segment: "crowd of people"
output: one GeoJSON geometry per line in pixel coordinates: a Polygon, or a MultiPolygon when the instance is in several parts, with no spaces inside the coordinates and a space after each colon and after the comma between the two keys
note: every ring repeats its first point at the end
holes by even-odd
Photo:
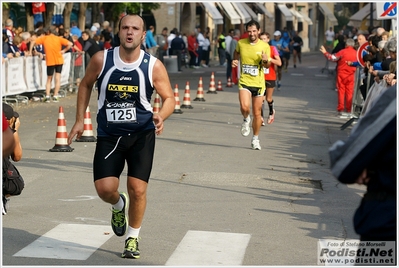
{"type": "Polygon", "coordinates": [[[327,59],[337,63],[336,70],[336,90],[338,93],[338,103],[337,108],[338,116],[345,119],[351,116],[355,81],[357,78],[355,77],[356,67],[361,68],[361,81],[359,81],[359,88],[364,101],[371,97],[369,93],[375,92],[374,88],[381,86],[385,88],[396,84],[396,58],[397,40],[396,36],[390,36],[390,33],[381,27],[376,28],[368,35],[362,34],[355,28],[350,31],[344,26],[331,41],[332,32],[332,28],[326,31],[326,41],[325,46],[321,46],[320,50],[327,59]],[[363,63],[358,61],[357,52],[358,48],[367,42],[367,52],[363,53],[362,59],[363,63]]]}

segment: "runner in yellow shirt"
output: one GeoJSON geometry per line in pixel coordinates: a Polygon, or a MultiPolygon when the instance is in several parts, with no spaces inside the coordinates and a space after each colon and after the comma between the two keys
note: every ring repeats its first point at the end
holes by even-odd
{"type": "Polygon", "coordinates": [[[250,115],[251,99],[252,101],[252,105],[253,123],[252,121],[253,136],[251,144],[253,150],[261,150],[260,142],[258,136],[260,131],[262,120],[261,115],[261,111],[265,89],[264,75],[263,68],[267,68],[270,67],[270,46],[266,43],[259,39],[260,29],[260,25],[257,21],[251,20],[246,25],[246,30],[248,34],[248,38],[240,39],[235,50],[232,65],[233,68],[239,65],[239,59],[240,61],[240,76],[238,84],[240,108],[242,114],[244,118],[244,122],[242,123],[241,132],[243,136],[248,136],[250,133],[250,124],[251,120],[250,115]]]}

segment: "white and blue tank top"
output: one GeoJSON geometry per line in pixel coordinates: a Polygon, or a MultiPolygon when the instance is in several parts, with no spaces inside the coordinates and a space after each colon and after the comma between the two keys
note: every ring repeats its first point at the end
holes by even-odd
{"type": "Polygon", "coordinates": [[[126,63],[121,60],[119,56],[119,46],[108,50],[104,50],[104,61],[102,69],[98,78],[98,100],[97,123],[97,136],[126,136],[139,131],[155,129],[153,121],[153,109],[151,103],[151,99],[154,89],[152,82],[153,68],[156,61],[156,58],[141,50],[140,55],[138,60],[132,63],[126,63]]]}

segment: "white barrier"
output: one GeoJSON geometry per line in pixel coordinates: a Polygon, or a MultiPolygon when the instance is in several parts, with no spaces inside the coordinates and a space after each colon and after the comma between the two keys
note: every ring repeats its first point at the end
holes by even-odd
{"type": "Polygon", "coordinates": [[[27,90],[25,91],[29,92],[33,92],[39,90],[41,87],[40,73],[41,65],[40,67],[41,59],[38,57],[26,57],[25,60],[25,75],[27,90]]]}
{"type": "Polygon", "coordinates": [[[25,79],[23,79],[24,67],[23,69],[24,63],[24,59],[23,57],[19,57],[17,58],[13,58],[8,60],[7,76],[6,77],[7,81],[6,88],[6,95],[15,95],[20,94],[24,92],[26,92],[26,86],[25,79]]]}
{"type": "MultiPolygon", "coordinates": [[[[36,56],[34,57],[28,56],[26,57],[22,57],[7,59],[2,64],[2,75],[1,73],[2,81],[2,96],[9,96],[16,95],[28,92],[34,92],[38,90],[44,90],[46,85],[47,77],[47,68],[45,60],[42,60],[36,56]]],[[[63,53],[64,63],[62,68],[60,85],[63,86],[70,85],[72,82],[71,71],[73,74],[73,70],[75,58],[78,54],[72,53],[63,53]]],[[[51,89],[55,88],[54,75],[51,84],[51,89]]]]}
{"type": "Polygon", "coordinates": [[[7,68],[6,67],[7,61],[3,61],[2,63],[1,76],[1,92],[2,96],[5,96],[6,90],[6,72],[7,68]]]}

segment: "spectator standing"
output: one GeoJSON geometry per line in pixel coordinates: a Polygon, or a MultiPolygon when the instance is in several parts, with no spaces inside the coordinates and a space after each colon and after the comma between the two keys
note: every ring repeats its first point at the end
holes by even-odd
{"type": "Polygon", "coordinates": [[[71,27],[70,31],[71,35],[77,35],[79,39],[81,37],[82,33],[82,32],[77,26],[77,25],[76,21],[72,21],[71,23],[71,27]]]}
{"type": "Polygon", "coordinates": [[[15,36],[13,40],[13,44],[10,47],[10,51],[8,55],[6,56],[9,58],[24,56],[24,51],[21,50],[22,40],[23,39],[19,36],[15,36]]]}
{"type": "Polygon", "coordinates": [[[74,64],[74,77],[77,88],[79,87],[80,83],[81,82],[83,61],[84,53],[82,45],[78,40],[78,36],[77,35],[73,35],[72,37],[73,41],[73,50],[75,59],[74,64]]]}
{"type": "Polygon", "coordinates": [[[154,26],[151,25],[147,31],[146,34],[146,46],[147,50],[151,55],[156,56],[156,54],[158,46],[155,40],[153,35],[154,33],[154,26]]]}
{"type": "Polygon", "coordinates": [[[197,51],[198,47],[198,42],[196,36],[195,31],[192,31],[190,35],[189,35],[187,39],[188,41],[188,51],[190,55],[190,62],[189,64],[190,68],[198,68],[196,65],[196,63],[198,59],[198,55],[197,51]]]}
{"type": "Polygon", "coordinates": [[[334,46],[333,51],[332,49],[331,54],[337,53],[338,52],[346,47],[345,36],[343,35],[338,35],[337,40],[338,41],[334,46]]]}
{"type": "Polygon", "coordinates": [[[234,29],[230,29],[228,34],[225,38],[225,43],[226,47],[225,52],[227,62],[226,69],[226,80],[227,80],[232,77],[231,76],[232,69],[231,64],[232,60],[232,56],[230,53],[230,46],[233,39],[234,33],[234,29]]]}
{"type": "Polygon", "coordinates": [[[182,63],[182,53],[185,48],[186,48],[185,45],[184,40],[182,39],[180,34],[178,33],[175,38],[171,41],[171,45],[172,55],[176,55],[177,56],[178,70],[180,72],[182,71],[181,67],[182,63]]]}
{"type": "Polygon", "coordinates": [[[8,38],[8,42],[10,46],[14,43],[13,42],[14,36],[16,36],[16,34],[13,29],[13,23],[12,19],[7,19],[5,23],[5,29],[4,27],[5,34],[6,34],[8,38]]]}
{"type": "Polygon", "coordinates": [[[162,30],[161,34],[157,35],[156,37],[156,41],[159,46],[157,56],[160,61],[163,62],[163,57],[167,55],[168,47],[167,35],[168,29],[167,27],[164,27],[162,30]]]}
{"type": "MultiPolygon", "coordinates": [[[[234,52],[235,51],[239,38],[240,40],[240,31],[239,29],[235,29],[234,31],[234,35],[230,44],[229,51],[229,53],[233,60],[234,52]]],[[[231,72],[231,76],[230,76],[233,83],[236,84],[238,83],[238,67],[232,67],[231,72]]]]}
{"type": "Polygon", "coordinates": [[[84,130],[84,117],[86,109],[89,103],[93,85],[98,80],[99,86],[99,97],[97,117],[97,141],[93,164],[94,184],[99,197],[105,202],[112,205],[111,227],[117,236],[125,236],[125,247],[121,258],[140,259],[139,236],[147,202],[147,189],[153,162],[156,136],[161,134],[164,128],[164,122],[173,112],[175,105],[175,101],[169,78],[164,65],[154,57],[140,49],[141,42],[145,39],[145,22],[139,15],[126,15],[121,18],[119,25],[120,46],[110,50],[105,50],[93,56],[79,89],[77,100],[76,121],[68,137],[69,145],[75,136],[80,137],[84,130]],[[153,113],[150,100],[154,90],[159,94],[162,100],[162,107],[158,113],[153,113]],[[118,192],[120,177],[124,168],[127,162],[127,193],[118,192]],[[119,91],[109,90],[110,83],[123,88],[131,88],[134,90],[119,91]]]}
{"type": "Polygon", "coordinates": [[[226,66],[226,41],[223,31],[218,37],[218,46],[219,64],[221,66],[226,66]]]}
{"type": "Polygon", "coordinates": [[[351,113],[353,92],[355,79],[354,75],[356,70],[353,66],[348,66],[347,61],[354,62],[357,60],[356,51],[354,48],[355,43],[353,39],[349,38],[346,41],[346,47],[335,54],[331,54],[327,52],[324,46],[321,46],[320,50],[323,54],[328,60],[337,62],[337,69],[336,86],[338,90],[338,104],[337,106],[338,116],[342,116],[345,109],[349,113],[351,113]]]}
{"type": "Polygon", "coordinates": [[[104,38],[104,49],[108,49],[112,48],[112,37],[110,33],[105,33],[104,38]]]}
{"type": "Polygon", "coordinates": [[[81,33],[83,34],[82,35],[80,39],[79,37],[79,41],[82,45],[83,49],[85,52],[85,67],[87,67],[91,57],[96,53],[101,50],[101,49],[97,43],[94,39],[90,37],[90,33],[89,31],[85,31],[81,33]]]}
{"type": "Polygon", "coordinates": [[[207,68],[209,67],[210,54],[211,48],[209,36],[209,33],[205,33],[205,34],[204,44],[202,48],[203,56],[203,60],[202,58],[203,64],[202,62],[202,67],[207,68]]]}
{"type": "Polygon", "coordinates": [[[195,65],[198,69],[200,66],[200,64],[203,59],[203,49],[202,49],[204,45],[205,39],[204,35],[202,34],[200,26],[197,26],[196,31],[197,29],[197,39],[198,43],[197,52],[198,55],[197,60],[195,65]]]}
{"type": "Polygon", "coordinates": [[[63,55],[67,51],[71,48],[73,44],[65,38],[61,38],[55,35],[51,32],[49,28],[45,28],[44,33],[46,34],[30,41],[30,55],[32,55],[33,46],[36,44],[42,44],[44,48],[47,70],[46,93],[45,102],[50,102],[50,98],[51,82],[55,71],[55,87],[53,97],[53,102],[58,102],[58,94],[60,87],[60,83],[62,67],[64,62],[63,55]],[[61,46],[65,46],[64,50],[61,46]]]}
{"type": "Polygon", "coordinates": [[[171,43],[174,38],[175,38],[177,33],[177,29],[175,28],[171,30],[169,36],[167,37],[168,47],[168,55],[172,55],[171,47],[171,43]]]}
{"type": "MultiPolygon", "coordinates": [[[[70,34],[70,29],[65,29],[61,28],[63,29],[59,29],[59,36],[64,38],[73,43],[73,40],[71,35],[70,34]]],[[[72,47],[71,49],[66,52],[72,52],[72,47]]]]}
{"type": "Polygon", "coordinates": [[[330,28],[325,32],[325,43],[326,47],[330,52],[333,48],[333,45],[335,36],[335,32],[334,32],[332,27],[328,27],[330,28]]]}

